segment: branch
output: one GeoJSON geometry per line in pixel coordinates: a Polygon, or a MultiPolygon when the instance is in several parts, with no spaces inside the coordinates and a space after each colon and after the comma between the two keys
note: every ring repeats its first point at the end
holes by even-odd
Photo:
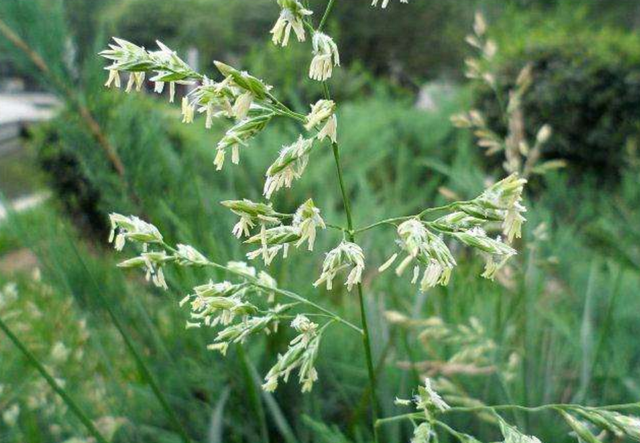
{"type": "Polygon", "coordinates": [[[414,368],[428,373],[430,377],[434,375],[441,374],[447,376],[460,374],[471,375],[488,375],[496,372],[497,367],[493,365],[480,367],[472,364],[454,363],[443,361],[426,361],[413,363],[405,361],[401,361],[396,364],[400,369],[409,369],[414,368]]]}
{"type": "MultiPolygon", "coordinates": [[[[364,332],[361,329],[333,312],[307,299],[300,295],[290,291],[272,287],[261,284],[257,278],[250,276],[245,273],[232,269],[228,267],[212,261],[207,258],[207,264],[202,266],[207,266],[222,270],[228,273],[244,278],[252,285],[263,290],[273,292],[283,296],[310,306],[320,311],[335,320],[347,326],[361,334],[364,332]]],[[[162,246],[171,252],[175,254],[178,250],[163,242],[162,246]]]]}

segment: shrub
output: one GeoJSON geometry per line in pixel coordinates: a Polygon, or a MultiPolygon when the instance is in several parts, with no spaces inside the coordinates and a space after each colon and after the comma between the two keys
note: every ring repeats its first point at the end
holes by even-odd
{"type": "MultiPolygon", "coordinates": [[[[548,158],[562,158],[567,160],[574,171],[583,172],[588,170],[604,172],[608,176],[618,176],[623,160],[626,144],[636,139],[640,129],[640,52],[637,46],[637,36],[607,29],[575,33],[571,27],[554,31],[544,28],[528,34],[526,40],[508,44],[502,49],[498,74],[500,92],[504,97],[511,88],[519,70],[529,62],[533,68],[533,86],[522,102],[527,127],[531,132],[548,122],[553,128],[554,134],[545,152],[548,158]]],[[[500,106],[491,90],[484,88],[477,91],[476,101],[500,132],[507,131],[500,119],[500,106]]],[[[535,133],[528,133],[529,137],[535,137],[535,133]]]]}
{"type": "Polygon", "coordinates": [[[64,118],[58,118],[52,122],[41,125],[33,130],[31,143],[36,152],[38,165],[45,173],[48,183],[56,193],[67,212],[76,223],[82,228],[87,229],[95,234],[106,231],[107,226],[104,220],[104,213],[99,210],[100,193],[96,186],[82,169],[78,155],[61,141],[60,134],[56,129],[56,122],[64,121],[64,118]]]}

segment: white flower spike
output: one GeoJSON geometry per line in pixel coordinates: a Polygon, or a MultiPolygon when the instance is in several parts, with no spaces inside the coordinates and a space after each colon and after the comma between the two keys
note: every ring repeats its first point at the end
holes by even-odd
{"type": "Polygon", "coordinates": [[[317,228],[326,229],[325,223],[320,214],[320,209],[315,206],[313,200],[309,199],[302,205],[298,209],[294,215],[293,222],[293,226],[299,230],[300,238],[296,244],[297,248],[306,241],[308,244],[308,250],[313,251],[316,235],[317,228]]]}
{"type": "Polygon", "coordinates": [[[216,147],[216,155],[214,160],[214,164],[217,170],[222,170],[224,163],[226,154],[229,147],[232,151],[232,164],[239,164],[239,150],[240,146],[246,147],[248,140],[264,129],[274,115],[272,112],[259,113],[254,116],[250,116],[240,121],[226,132],[225,136],[219,141],[216,147]]]}
{"type": "Polygon", "coordinates": [[[311,62],[309,72],[309,77],[314,80],[321,81],[325,81],[332,76],[333,68],[335,66],[340,66],[340,59],[337,46],[331,37],[321,32],[316,32],[313,36],[313,52],[314,56],[311,62]]]}
{"type": "MultiPolygon", "coordinates": [[[[387,7],[390,1],[391,0],[382,0],[381,6],[384,10],[387,7]]],[[[372,0],[371,6],[372,5],[373,7],[377,7],[379,2],[379,0],[372,0]]],[[[400,3],[407,4],[408,4],[409,0],[400,0],[400,3]]]]}
{"type": "Polygon", "coordinates": [[[108,88],[109,88],[113,85],[117,88],[121,88],[121,82],[118,70],[112,69],[110,69],[109,72],[108,79],[104,86],[108,88]]]}
{"type": "MultiPolygon", "coordinates": [[[[402,275],[408,266],[414,262],[412,283],[418,283],[421,265],[424,269],[422,278],[420,282],[420,290],[424,291],[439,284],[444,286],[448,284],[452,270],[456,264],[455,260],[441,238],[429,231],[421,221],[414,218],[406,221],[399,225],[397,231],[400,240],[398,245],[408,254],[395,270],[398,276],[402,275]]],[[[398,255],[394,254],[387,262],[380,267],[381,272],[390,267],[398,255]]]]}
{"type": "Polygon", "coordinates": [[[298,367],[299,381],[302,386],[302,392],[309,392],[318,378],[318,375],[314,365],[317,355],[322,335],[322,329],[318,330],[318,325],[312,322],[305,315],[299,315],[292,321],[291,326],[300,333],[299,335],[292,340],[286,353],[278,356],[278,360],[265,377],[265,382],[262,386],[265,391],[272,392],[277,388],[279,378],[282,378],[286,383],[292,371],[298,367]]]}
{"type": "Polygon", "coordinates": [[[285,259],[288,255],[288,251],[291,244],[300,240],[299,230],[292,226],[278,226],[267,230],[263,225],[259,234],[250,237],[245,243],[250,244],[259,244],[260,248],[247,253],[247,258],[252,260],[260,256],[268,267],[281,250],[285,259]]]}
{"type": "Polygon", "coordinates": [[[162,243],[163,237],[155,226],[145,222],[137,217],[133,216],[128,217],[115,213],[109,215],[111,226],[111,231],[109,237],[109,243],[113,242],[116,250],[121,251],[124,247],[127,240],[140,243],[144,245],[158,243],[162,243]]]}
{"type": "Polygon", "coordinates": [[[291,32],[293,30],[299,42],[304,42],[306,38],[304,24],[305,17],[311,15],[312,11],[304,8],[298,0],[277,0],[282,9],[278,19],[270,32],[272,35],[272,40],[275,45],[280,45],[285,48],[288,44],[291,32]]]}
{"type": "Polygon", "coordinates": [[[451,408],[434,389],[433,390],[431,379],[425,378],[424,386],[420,386],[418,389],[418,393],[415,397],[416,407],[428,411],[435,411],[444,412],[451,408]]]}
{"type": "Polygon", "coordinates": [[[321,275],[318,280],[313,285],[317,287],[325,282],[327,290],[331,290],[333,286],[333,280],[339,271],[346,269],[351,268],[345,283],[349,292],[353,287],[362,282],[362,275],[365,268],[365,258],[362,249],[356,244],[351,242],[343,241],[342,243],[326,254],[321,275]]]}
{"type": "Polygon", "coordinates": [[[518,173],[515,173],[496,183],[486,190],[478,197],[468,202],[462,202],[457,205],[458,209],[474,217],[492,221],[501,221],[504,234],[510,243],[515,238],[520,238],[522,225],[526,220],[522,215],[526,210],[522,203],[522,197],[524,186],[528,181],[518,177],[518,173]]]}
{"type": "Polygon", "coordinates": [[[327,100],[321,99],[311,106],[311,111],[307,116],[305,125],[305,129],[308,131],[322,125],[322,127],[317,134],[317,138],[321,141],[328,137],[333,143],[337,143],[337,118],[335,114],[335,103],[331,100],[327,100]]]}
{"type": "Polygon", "coordinates": [[[266,198],[270,199],[273,193],[284,187],[291,188],[293,181],[300,178],[308,163],[309,154],[313,146],[314,139],[306,139],[301,136],[296,142],[282,148],[276,160],[268,169],[266,173],[266,179],[263,192],[266,198]]]}
{"type": "Polygon", "coordinates": [[[229,209],[236,215],[240,217],[239,221],[233,228],[232,233],[238,238],[251,235],[250,230],[254,228],[258,224],[262,225],[269,224],[279,224],[280,220],[277,215],[271,204],[257,203],[246,199],[242,200],[232,200],[222,201],[221,204],[229,209]]]}

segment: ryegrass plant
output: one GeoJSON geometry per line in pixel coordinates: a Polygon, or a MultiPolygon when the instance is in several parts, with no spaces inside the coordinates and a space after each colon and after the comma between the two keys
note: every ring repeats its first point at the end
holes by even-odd
{"type": "MultiPolygon", "coordinates": [[[[301,135],[295,143],[283,147],[278,158],[267,170],[263,195],[268,199],[280,189],[301,178],[314,145],[329,139],[337,173],[337,181],[345,213],[346,225],[326,223],[310,198],[293,213],[278,212],[271,204],[242,200],[222,201],[223,205],[241,218],[232,231],[237,238],[248,237],[245,243],[256,244],[258,248],[246,254],[249,259],[261,258],[267,266],[281,253],[286,258],[292,246],[299,247],[305,243],[312,252],[318,229],[332,228],[342,232],[343,242],[326,254],[321,275],[313,285],[326,284],[329,291],[338,273],[347,271],[346,290],[357,289],[362,327],[357,327],[337,314],[302,296],[279,288],[271,276],[242,262],[216,263],[188,244],[168,245],[156,227],[134,216],[111,215],[112,231],[110,241],[121,251],[127,241],[141,244],[141,254],[118,265],[125,268],[144,267],[147,277],[158,287],[167,289],[163,268],[169,265],[205,267],[221,270],[235,277],[235,281],[210,282],[194,287],[194,294],[186,296],[180,304],[191,304],[191,319],[186,328],[223,327],[208,348],[226,354],[229,344],[242,343],[250,336],[277,331],[278,324],[292,320],[290,326],[298,333],[265,377],[264,390],[270,392],[276,390],[280,378],[287,381],[291,373],[297,369],[303,393],[311,390],[318,377],[315,365],[324,331],[334,324],[342,324],[362,336],[368,378],[373,439],[379,441],[378,429],[382,424],[400,419],[422,420],[415,425],[413,442],[426,442],[437,437],[436,426],[464,441],[474,440],[438,420],[439,415],[451,409],[433,389],[429,377],[414,400],[399,400],[400,404],[413,405],[421,412],[383,419],[379,419],[378,391],[362,279],[366,266],[365,254],[356,241],[357,236],[378,227],[389,225],[397,227],[399,249],[407,255],[395,270],[399,277],[409,265],[413,267],[412,283],[420,282],[420,291],[449,283],[456,261],[442,237],[447,236],[479,251],[487,257],[483,277],[492,279],[516,252],[507,242],[489,237],[484,229],[499,223],[508,242],[520,237],[524,208],[521,203],[524,181],[515,173],[490,187],[476,198],[424,210],[415,215],[388,218],[356,229],[341,162],[336,109],[327,81],[340,63],[338,45],[322,31],[336,0],[330,0],[317,26],[309,19],[314,12],[296,0],[280,0],[281,14],[272,30],[274,44],[287,46],[292,30],[300,43],[305,41],[307,31],[312,35],[313,56],[308,77],[322,83],[324,98],[311,105],[311,111],[306,116],[291,110],[272,93],[272,88],[256,77],[220,62],[214,62],[224,80],[216,82],[193,70],[168,47],[158,41],[159,51],[152,52],[121,39],[100,54],[112,61],[106,86],[120,87],[120,72],[129,72],[127,92],[140,87],[147,72],[154,72],[155,91],[161,91],[169,83],[170,101],[174,101],[176,83],[195,85],[193,91],[182,99],[183,123],[193,123],[196,111],[206,115],[205,126],[210,129],[213,118],[224,117],[237,121],[217,144],[214,165],[221,170],[229,153],[233,164],[240,162],[240,151],[277,116],[300,122],[306,131],[316,132],[311,139],[301,135]],[[289,314],[298,307],[316,310],[289,314]],[[276,296],[295,303],[276,304],[276,296]],[[432,220],[427,218],[435,213],[446,214],[432,220]]],[[[609,415],[603,409],[590,409],[575,405],[552,405],[547,408],[558,410],[581,438],[596,438],[570,411],[592,422],[631,435],[635,418],[609,415]]],[[[493,413],[506,441],[538,440],[522,434],[496,414],[499,408],[480,406],[475,409],[493,413]]],[[[483,20],[478,15],[475,26],[476,38],[484,34],[483,20]]],[[[397,252],[378,268],[382,273],[397,260],[397,252]]],[[[477,41],[486,57],[492,57],[491,44],[477,41]]],[[[548,139],[549,129],[543,128],[537,139],[540,146],[548,139]]],[[[467,348],[464,354],[477,361],[480,351],[467,348]]],[[[511,141],[507,154],[521,148],[523,142],[511,141]]],[[[513,157],[506,166],[511,172],[520,169],[513,157]]],[[[468,334],[478,334],[481,328],[476,321],[468,334]]],[[[491,77],[478,72],[479,76],[492,83],[491,77]]],[[[485,343],[480,349],[494,349],[485,343]]],[[[512,405],[513,409],[528,409],[512,405]]]]}
{"type": "MultiPolygon", "coordinates": [[[[575,251],[575,233],[568,228],[564,230],[551,225],[554,232],[553,245],[543,242],[537,248],[537,254],[523,254],[529,259],[523,265],[517,264],[512,273],[498,279],[503,285],[491,285],[477,281],[478,268],[472,260],[468,260],[464,251],[454,249],[454,257],[459,264],[459,269],[448,286],[438,290],[432,289],[427,293],[425,309],[425,296],[419,294],[415,297],[402,297],[403,293],[416,293],[407,282],[381,275],[375,284],[371,283],[375,266],[366,267],[363,277],[367,289],[374,291],[364,300],[374,327],[371,331],[375,374],[384,383],[379,383],[380,405],[386,416],[394,413],[393,399],[395,395],[407,397],[418,382],[412,377],[407,382],[403,369],[394,370],[395,363],[406,363],[411,357],[395,358],[406,348],[418,363],[427,357],[430,361],[437,355],[443,355],[442,359],[447,359],[459,350],[455,344],[444,340],[440,343],[431,343],[436,354],[432,354],[430,349],[425,349],[428,353],[423,356],[421,347],[414,344],[412,334],[407,334],[409,346],[403,347],[401,334],[396,342],[388,342],[387,332],[394,334],[394,329],[385,332],[385,324],[378,316],[379,303],[391,304],[397,309],[405,310],[419,320],[422,312],[435,313],[444,319],[447,325],[468,323],[470,316],[479,316],[483,326],[490,334],[497,322],[497,349],[520,347],[527,351],[522,358],[530,363],[519,366],[524,374],[518,373],[518,378],[511,389],[511,396],[526,405],[535,405],[559,398],[567,402],[573,399],[561,396],[573,379],[570,374],[564,375],[580,362],[582,354],[590,355],[588,340],[578,345],[570,336],[572,332],[580,328],[582,318],[590,319],[597,310],[593,303],[586,310],[589,315],[575,315],[575,309],[587,308],[577,296],[588,286],[590,293],[596,294],[595,305],[605,304],[609,301],[605,277],[611,272],[616,273],[616,268],[604,269],[588,264],[569,268],[568,263],[574,263],[585,254],[585,250],[575,251]],[[508,332],[505,326],[517,324],[518,336],[514,341],[500,340],[502,333],[508,332]],[[507,300],[502,306],[501,320],[494,317],[492,302],[503,298],[507,300]],[[560,271],[566,276],[564,281],[545,283],[545,276],[549,274],[555,277],[560,271]],[[563,269],[555,269],[554,260],[548,260],[549,255],[559,255],[563,269]],[[558,285],[570,284],[572,288],[564,293],[558,285]],[[377,291],[385,289],[389,297],[378,297],[377,291]],[[523,289],[524,297],[518,296],[520,289],[509,289],[515,286],[523,289]],[[546,331],[552,327],[554,332],[549,339],[546,331]],[[547,283],[550,288],[542,288],[547,283]]],[[[266,415],[265,421],[288,441],[322,440],[339,441],[348,439],[332,427],[308,418],[303,421],[310,425],[310,430],[298,425],[290,418],[299,409],[293,408],[289,404],[306,403],[305,411],[340,423],[346,433],[356,440],[367,441],[367,436],[358,437],[359,425],[368,406],[368,392],[362,392],[362,376],[366,377],[367,368],[355,368],[353,355],[359,350],[352,345],[359,335],[355,332],[352,339],[345,331],[332,326],[325,331],[320,354],[317,364],[320,377],[318,382],[331,389],[322,389],[323,406],[314,401],[319,395],[304,395],[301,401],[292,386],[280,385],[277,397],[271,397],[266,394],[250,395],[232,412],[233,402],[224,400],[227,387],[211,383],[212,379],[218,376],[212,368],[239,374],[238,368],[245,367],[247,375],[245,379],[251,380],[255,373],[254,366],[265,373],[263,362],[274,363],[274,353],[283,348],[278,346],[278,337],[285,340],[284,350],[289,339],[284,328],[260,341],[260,346],[252,346],[248,341],[241,349],[247,352],[228,355],[226,364],[216,363],[217,357],[198,357],[199,347],[204,349],[204,344],[193,337],[211,342],[210,329],[190,329],[183,333],[175,325],[184,323],[183,317],[166,298],[150,289],[154,297],[141,299],[161,329],[158,339],[146,328],[155,326],[144,319],[143,315],[137,315],[142,308],[135,303],[146,291],[138,279],[125,283],[110,271],[111,261],[107,259],[99,264],[86,250],[76,255],[73,251],[76,239],[66,239],[56,227],[50,227],[42,236],[39,242],[49,250],[38,255],[47,258],[48,268],[43,270],[43,274],[56,275],[59,283],[73,289],[72,293],[87,303],[94,299],[86,294],[92,293],[95,289],[78,258],[89,261],[89,271],[97,277],[98,283],[112,297],[111,301],[123,323],[133,330],[133,335],[147,353],[158,352],[153,357],[155,374],[163,374],[159,378],[161,386],[194,436],[198,435],[207,425],[193,410],[201,408],[206,404],[186,396],[194,393],[197,398],[202,397],[202,390],[219,399],[217,411],[225,411],[232,416],[246,416],[247,403],[258,417],[266,415]],[[167,348],[177,355],[186,356],[175,363],[162,356],[162,346],[167,348]],[[195,383],[185,382],[184,377],[191,376],[192,371],[197,373],[195,383]],[[281,408],[290,413],[289,417],[278,413],[281,408]],[[287,400],[277,403],[283,394],[288,394],[287,400]],[[168,373],[173,373],[171,377],[179,380],[170,381],[168,373]],[[184,394],[185,388],[194,392],[184,394]],[[351,416],[347,421],[343,416],[351,416]],[[265,399],[260,402],[260,395],[265,399]]],[[[342,152],[345,163],[344,175],[347,192],[354,200],[354,223],[358,226],[366,226],[371,223],[370,216],[373,220],[387,218],[389,213],[406,213],[419,212],[427,199],[432,196],[436,187],[445,184],[453,193],[471,201],[482,181],[482,175],[474,171],[470,174],[469,161],[460,153],[450,168],[430,157],[424,160],[437,176],[448,175],[450,179],[434,178],[421,184],[425,187],[424,195],[413,196],[405,202],[398,202],[406,185],[397,182],[409,183],[414,186],[424,180],[420,168],[413,159],[425,153],[414,151],[413,133],[422,131],[413,128],[412,123],[404,120],[419,119],[419,114],[398,109],[393,112],[399,129],[379,131],[389,139],[380,148],[380,153],[370,158],[364,158],[350,146],[366,147],[368,139],[362,131],[351,131],[352,122],[366,129],[370,125],[369,115],[378,115],[381,125],[393,117],[387,114],[390,106],[386,100],[379,103],[346,104],[339,115],[341,125],[340,138],[343,147],[350,147],[342,152]],[[401,152],[391,152],[383,146],[399,139],[405,146],[401,152]],[[397,171],[389,171],[388,163],[397,165],[397,171]],[[379,171],[382,175],[373,176],[370,171],[379,171]],[[365,112],[368,118],[360,117],[365,112]]],[[[275,201],[283,214],[293,214],[300,203],[306,201],[310,193],[319,207],[323,208],[323,218],[328,221],[338,220],[340,213],[339,194],[336,198],[327,191],[326,178],[331,171],[328,167],[334,167],[332,156],[314,152],[303,176],[286,195],[275,194],[275,201]],[[309,182],[313,183],[309,191],[309,182]]],[[[308,260],[275,260],[269,272],[278,277],[278,282],[285,282],[298,288],[301,296],[334,310],[340,317],[349,320],[356,312],[350,308],[357,307],[357,301],[340,290],[339,284],[332,292],[314,291],[310,284],[314,279],[307,278],[314,266],[319,274],[318,259],[310,255],[308,260]]],[[[298,133],[272,122],[268,131],[252,141],[252,153],[242,158],[244,171],[233,171],[233,180],[239,195],[256,199],[263,186],[255,177],[266,169],[266,157],[276,158],[275,152],[256,152],[260,149],[290,143],[296,140],[298,133]]],[[[209,237],[220,236],[231,230],[231,223],[223,217],[216,216],[215,233],[210,236],[206,235],[210,226],[190,219],[176,220],[174,224],[163,221],[173,228],[167,238],[177,238],[201,246],[209,237]]],[[[439,439],[446,440],[444,433],[451,429],[457,437],[467,438],[454,429],[474,430],[495,440],[495,434],[454,413],[467,407],[455,403],[455,396],[471,401],[468,396],[448,392],[445,385],[437,384],[438,389],[442,389],[444,400],[454,407],[445,415],[439,416],[437,425],[443,431],[439,439]]],[[[206,265],[204,271],[192,267],[169,270],[167,276],[169,287],[183,293],[213,277],[221,279],[226,275],[206,265]]],[[[161,415],[150,394],[139,387],[127,396],[121,396],[135,403],[125,411],[136,423],[159,423],[161,415]],[[139,411],[152,406],[155,412],[147,415],[139,411]]],[[[378,235],[361,235],[357,239],[366,253],[366,263],[382,264],[391,252],[389,246],[392,242],[392,232],[380,231],[378,235]]],[[[624,359],[633,358],[633,346],[629,343],[626,347],[615,349],[617,365],[599,364],[610,372],[608,386],[610,398],[622,398],[610,391],[620,389],[623,384],[617,380],[630,375],[633,362],[624,359]]],[[[475,398],[481,398],[488,404],[511,402],[498,392],[492,392],[497,385],[455,376],[456,387],[475,392],[475,398]]],[[[216,419],[211,426],[218,432],[224,432],[224,440],[259,439],[266,441],[269,437],[269,429],[252,435],[251,430],[220,426],[221,419],[216,419]]],[[[424,414],[415,415],[411,415],[381,422],[384,441],[397,441],[402,434],[393,432],[393,423],[426,418],[424,414]]],[[[633,303],[633,279],[623,278],[620,293],[624,295],[621,300],[618,296],[618,303],[633,303]]],[[[315,250],[329,250],[334,240],[330,231],[320,231],[315,243],[315,250]]],[[[231,375],[228,382],[232,384],[234,395],[243,395],[251,391],[249,383],[239,385],[231,375]]],[[[222,263],[226,262],[226,253],[207,244],[201,248],[222,263]]],[[[491,407],[475,404],[473,408],[481,419],[492,417],[491,407]]],[[[528,216],[535,226],[551,217],[541,210],[528,216]]],[[[532,429],[544,428],[548,415],[541,415],[541,421],[536,421],[534,416],[529,423],[532,429]]],[[[173,221],[177,218],[191,217],[196,218],[197,214],[178,213],[166,217],[173,221]]],[[[228,244],[231,251],[230,257],[241,248],[221,237],[220,242],[228,244]]],[[[34,233],[24,228],[21,237],[33,237],[34,233]]],[[[527,418],[516,415],[513,419],[526,424],[527,418]]],[[[328,228],[335,232],[338,239],[344,235],[344,231],[328,228]]],[[[633,318],[624,321],[628,328],[632,328],[633,318]]],[[[514,436],[510,428],[502,426],[508,435],[514,436]]],[[[437,375],[426,370],[426,375],[433,377],[437,375]]],[[[550,406],[535,410],[554,410],[550,406]]],[[[416,375],[420,375],[423,369],[417,367],[416,375]]],[[[505,406],[505,409],[519,409],[515,406],[505,406]]],[[[426,425],[418,428],[425,433],[426,425]]],[[[306,312],[296,306],[296,312],[306,312]]],[[[231,194],[226,193],[225,198],[233,198],[231,194]]],[[[256,296],[256,303],[264,302],[256,296]]],[[[113,348],[121,347],[121,340],[113,348]]],[[[170,429],[170,424],[165,424],[165,429],[170,429]]],[[[308,316],[311,320],[315,321],[315,316],[308,316]]],[[[512,416],[505,412],[505,418],[512,416]]],[[[555,432],[551,438],[558,438],[555,432]]]]}

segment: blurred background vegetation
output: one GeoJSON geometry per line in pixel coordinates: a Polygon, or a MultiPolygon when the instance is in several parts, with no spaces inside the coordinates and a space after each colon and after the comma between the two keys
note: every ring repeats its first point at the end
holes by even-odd
{"type": "MultiPolygon", "coordinates": [[[[554,127],[546,157],[566,160],[567,167],[534,178],[528,189],[528,221],[518,260],[494,283],[478,279],[482,260],[458,250],[460,268],[449,286],[420,295],[406,280],[374,273],[392,249],[393,231],[362,238],[371,271],[366,277],[379,379],[384,380],[384,416],[400,413],[392,398],[409,396],[423,374],[449,381],[444,391],[449,402],[519,403],[580,402],[592,405],[637,401],[640,396],[640,293],[640,162],[638,150],[640,131],[640,3],[621,0],[538,0],[484,1],[412,0],[408,6],[392,1],[387,11],[370,8],[368,0],[338,0],[329,29],[339,45],[344,63],[331,81],[339,112],[346,180],[354,203],[357,225],[478,194],[489,181],[504,175],[499,162],[483,155],[471,134],[453,128],[448,117],[475,106],[483,111],[500,134],[506,132],[494,93],[464,79],[464,60],[470,52],[464,41],[477,10],[484,12],[498,47],[496,70],[504,95],[525,63],[532,62],[533,86],[522,102],[530,138],[544,122],[554,127]],[[486,368],[477,373],[448,371],[445,363],[460,350],[459,343],[430,342],[419,328],[401,328],[385,320],[385,311],[398,310],[415,319],[437,316],[453,327],[478,319],[484,330],[475,338],[493,342],[486,368]]],[[[18,78],[21,89],[54,94],[60,103],[51,119],[24,127],[18,154],[0,154],[0,188],[6,213],[0,221],[0,315],[115,442],[180,442],[105,309],[105,303],[115,311],[192,438],[202,442],[368,442],[366,377],[358,338],[337,334],[324,342],[319,361],[320,382],[312,394],[301,397],[294,382],[272,395],[260,392],[259,379],[291,337],[279,333],[232,350],[226,360],[205,350],[213,331],[183,329],[187,314],[176,302],[195,285],[211,277],[202,271],[174,271],[168,275],[169,292],[158,291],[134,274],[120,271],[107,244],[107,213],[137,214],[157,225],[170,241],[191,244],[220,262],[241,256],[244,250],[230,234],[233,219],[217,202],[234,196],[259,200],[263,174],[279,147],[296,137],[295,128],[280,123],[257,137],[241,165],[216,174],[212,165],[215,143],[225,129],[180,125],[179,110],[153,95],[104,92],[105,71],[96,54],[113,34],[151,48],[157,38],[183,54],[197,54],[201,71],[212,74],[212,59],[227,60],[266,80],[291,107],[303,113],[322,91],[304,78],[310,57],[308,47],[297,43],[276,51],[267,35],[279,11],[275,0],[104,0],[2,0],[0,21],[30,48],[26,52],[0,32],[0,81],[7,92],[18,78]],[[29,210],[14,211],[12,202],[33,194],[49,196],[29,210]],[[123,166],[119,171],[106,153],[108,145],[116,149],[123,166]]],[[[4,336],[0,336],[0,443],[84,441],[84,430],[4,336]]],[[[342,221],[341,199],[332,181],[334,166],[328,153],[315,156],[303,179],[274,202],[285,213],[312,195],[328,221],[342,221]]],[[[306,276],[318,274],[322,255],[276,262],[270,270],[282,287],[293,288],[349,317],[357,318],[356,299],[339,288],[331,292],[312,289],[306,276]]],[[[507,417],[546,442],[574,441],[549,415],[507,417]]],[[[481,418],[453,417],[456,424],[487,442],[499,439],[495,427],[481,418]]],[[[398,424],[385,429],[385,441],[408,441],[411,429],[398,424]]],[[[328,231],[319,237],[317,251],[326,251],[339,239],[328,231]]],[[[310,7],[318,12],[325,2],[313,0],[310,7]]]]}

